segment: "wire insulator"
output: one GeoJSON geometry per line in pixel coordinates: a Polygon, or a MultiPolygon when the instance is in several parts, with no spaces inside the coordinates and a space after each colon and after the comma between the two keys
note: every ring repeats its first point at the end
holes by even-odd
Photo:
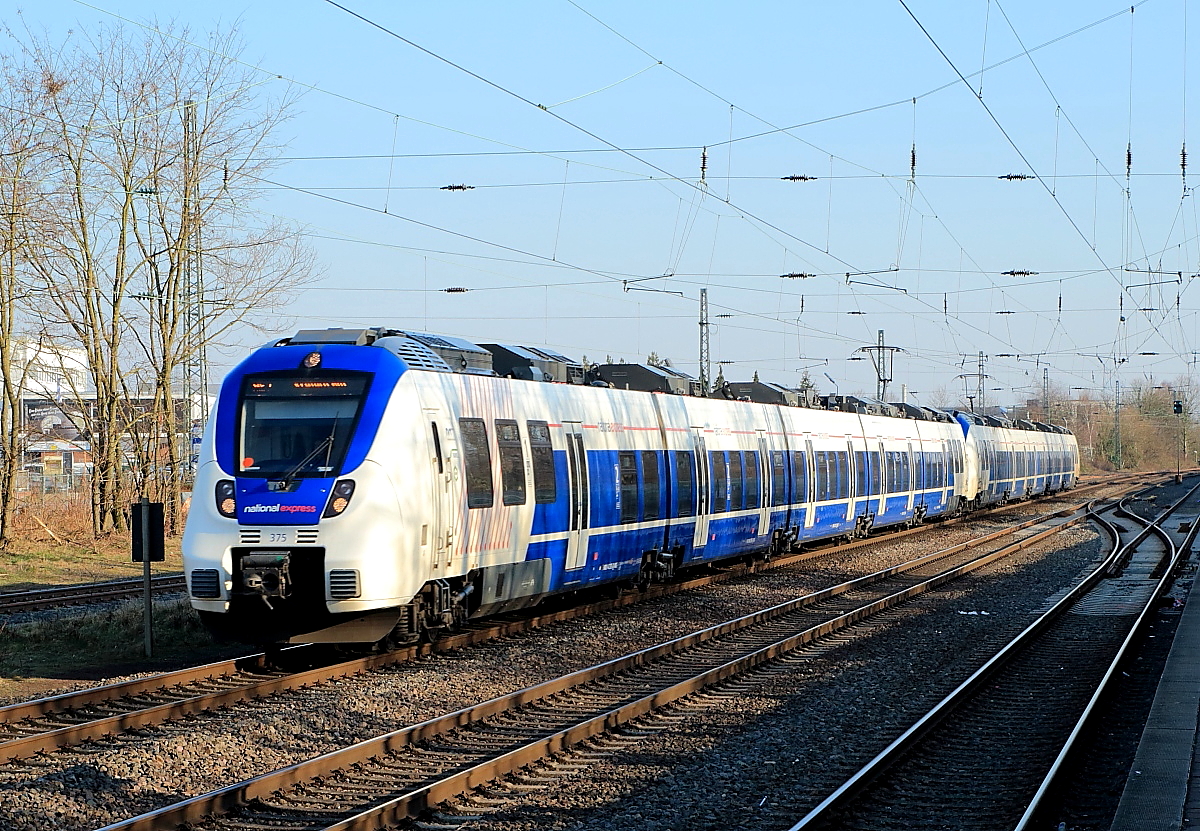
{"type": "Polygon", "coordinates": [[[781,180],[788,181],[812,181],[816,180],[816,177],[801,174],[799,175],[792,175],[781,177],[781,180]]]}
{"type": "Polygon", "coordinates": [[[704,184],[706,180],[707,160],[707,147],[703,147],[700,162],[700,182],[704,184]]]}
{"type": "Polygon", "coordinates": [[[912,146],[910,154],[910,178],[915,178],[916,159],[916,155],[915,142],[912,146]]]}
{"type": "Polygon", "coordinates": [[[1131,169],[1132,163],[1132,158],[1131,143],[1127,144],[1126,162],[1127,174],[1127,178],[1129,177],[1131,169]]]}
{"type": "Polygon", "coordinates": [[[1181,151],[1180,155],[1181,161],[1181,170],[1185,179],[1186,177],[1187,161],[1186,142],[1184,142],[1181,147],[1181,151]]]}

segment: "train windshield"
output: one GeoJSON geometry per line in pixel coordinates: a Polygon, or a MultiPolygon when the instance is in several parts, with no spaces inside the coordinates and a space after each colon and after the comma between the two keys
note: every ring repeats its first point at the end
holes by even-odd
{"type": "Polygon", "coordinates": [[[238,459],[238,473],[249,476],[285,479],[334,476],[339,473],[361,411],[369,381],[369,374],[356,372],[313,372],[304,374],[258,374],[245,377],[241,395],[238,459]]]}

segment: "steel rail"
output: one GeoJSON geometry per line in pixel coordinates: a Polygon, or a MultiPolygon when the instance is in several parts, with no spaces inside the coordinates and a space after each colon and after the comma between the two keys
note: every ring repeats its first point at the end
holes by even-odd
{"type": "MultiPolygon", "coordinates": [[[[1070,590],[1050,609],[1027,627],[975,672],[833,792],[824,799],[788,831],[795,831],[814,828],[834,812],[846,806],[930,733],[970,700],[996,677],[1013,660],[1109,575],[1112,567],[1127,551],[1116,528],[1101,520],[1101,526],[1110,538],[1111,545],[1109,553],[1082,581],[1070,590]]],[[[1089,516],[1096,518],[1095,504],[1089,507],[1089,516]]],[[[1154,604],[1150,598],[1148,607],[1154,604]]]]}
{"type": "MultiPolygon", "coordinates": [[[[17,612],[77,605],[83,605],[141,596],[144,590],[143,578],[131,578],[118,580],[16,591],[0,592],[0,614],[9,614],[17,612]]],[[[151,588],[154,594],[187,591],[186,580],[182,574],[172,575],[160,575],[152,578],[151,588]]]]}
{"type": "Polygon", "coordinates": [[[1057,786],[1080,742],[1081,737],[1090,732],[1102,699],[1110,688],[1121,665],[1132,650],[1132,646],[1148,624],[1150,611],[1155,607],[1156,600],[1164,594],[1171,584],[1176,570],[1200,530],[1200,523],[1193,523],[1182,545],[1177,548],[1168,534],[1160,526],[1200,490],[1199,482],[1149,524],[1157,528],[1168,548],[1169,562],[1151,595],[1150,601],[1140,614],[1077,721],[1062,748],[1044,777],[1014,831],[1031,831],[1048,801],[1048,795],[1058,791],[1057,786]]]}
{"type": "MultiPolygon", "coordinates": [[[[926,529],[919,527],[840,546],[784,556],[768,563],[758,562],[672,585],[655,585],[645,591],[565,610],[491,624],[437,641],[379,655],[359,658],[288,675],[238,680],[236,674],[262,671],[268,659],[262,653],[237,659],[0,708],[0,724],[64,713],[63,721],[71,721],[70,711],[99,706],[121,706],[120,699],[148,695],[175,699],[141,706],[123,713],[52,727],[20,727],[15,732],[27,734],[0,741],[0,761],[11,761],[101,738],[125,730],[154,725],[199,712],[209,711],[288,690],[362,673],[437,652],[443,652],[527,631],[554,623],[625,606],[730,579],[741,574],[791,566],[814,557],[884,543],[926,529]],[[205,691],[197,695],[179,688],[198,683],[234,686],[216,691],[205,691]]],[[[949,556],[967,547],[994,540],[1070,512],[1059,510],[991,533],[939,552],[937,556],[949,556]]],[[[304,647],[294,647],[291,653],[301,653],[304,647]]]]}
{"type": "MultiPolygon", "coordinates": [[[[555,623],[630,605],[724,581],[746,573],[792,566],[816,557],[889,542],[927,529],[921,526],[840,546],[784,556],[770,562],[758,562],[671,585],[655,585],[644,591],[563,610],[488,624],[461,634],[380,655],[363,657],[284,675],[254,676],[267,670],[268,656],[259,654],[0,708],[0,724],[14,725],[14,737],[0,739],[0,763],[21,759],[137,728],[155,725],[196,713],[214,710],[289,690],[342,678],[499,638],[507,637],[555,623]],[[120,714],[105,713],[96,719],[85,713],[80,721],[71,712],[98,707],[123,707],[122,699],[148,695],[161,699],[147,705],[142,702],[120,714]],[[18,722],[58,714],[63,715],[55,726],[22,725],[18,722]],[[225,687],[219,690],[191,691],[186,687],[201,683],[225,687]]],[[[932,557],[945,557],[1072,512],[1063,508],[935,553],[932,557]]],[[[833,587],[817,599],[886,578],[887,570],[848,583],[846,588],[833,587]]],[[[294,647],[287,651],[294,657],[303,656],[305,647],[294,647]]]]}
{"type": "MultiPolygon", "coordinates": [[[[1032,545],[1084,519],[1084,514],[1066,518],[1050,515],[1062,521],[1046,529],[970,560],[771,643],[618,707],[482,761],[462,766],[449,776],[394,797],[359,814],[325,827],[332,831],[383,827],[385,823],[416,815],[425,808],[669,704],[695,692],[763,664],[827,634],[837,631],[1032,545]]],[[[173,827],[227,811],[296,784],[307,782],[412,744],[552,696],[602,678],[610,678],[720,637],[741,631],[838,593],[839,586],[830,588],[627,656],[376,738],[105,827],[102,831],[148,831],[173,827]]],[[[935,552],[913,562],[927,564],[946,552],[935,552]]],[[[878,574],[891,573],[896,569],[885,569],[878,574]]]]}
{"type": "MultiPolygon", "coordinates": [[[[132,710],[0,741],[0,762],[9,762],[136,728],[159,724],[184,716],[217,709],[279,693],[410,661],[420,656],[450,650],[520,633],[549,623],[596,612],[622,605],[619,599],[557,612],[549,615],[501,623],[439,641],[384,654],[358,658],[287,675],[237,681],[237,674],[262,671],[266,656],[261,654],[186,670],[0,708],[0,723],[13,724],[21,720],[101,705],[111,706],[122,698],[145,695],[170,696],[179,694],[170,691],[198,682],[237,684],[233,688],[194,695],[186,694],[173,700],[144,706],[132,710]]],[[[1029,520],[933,553],[917,560],[870,574],[808,595],[810,604],[866,585],[1017,532],[1062,515],[1062,511],[1029,520]]],[[[730,575],[712,575],[690,582],[689,589],[710,583],[730,575]]],[[[292,653],[302,653],[303,646],[292,649],[292,653]]]]}
{"type": "MultiPolygon", "coordinates": [[[[0,591],[0,615],[24,611],[82,605],[140,596],[144,586],[142,578],[124,578],[116,580],[15,591],[0,591]]],[[[856,547],[878,540],[884,535],[895,537],[919,532],[923,528],[950,525],[1012,510],[1026,503],[1022,500],[988,508],[970,515],[933,520],[930,525],[905,529],[900,527],[879,529],[879,536],[871,540],[860,541],[848,544],[856,547]]],[[[1060,491],[1051,499],[1074,495],[1099,488],[1119,485],[1132,480],[1140,480],[1151,474],[1131,474],[1107,478],[1101,481],[1082,483],[1070,491],[1060,491]]],[[[158,575],[152,579],[154,593],[167,593],[186,589],[186,580],[184,574],[158,575]]],[[[821,551],[829,550],[822,546],[821,551]]]]}

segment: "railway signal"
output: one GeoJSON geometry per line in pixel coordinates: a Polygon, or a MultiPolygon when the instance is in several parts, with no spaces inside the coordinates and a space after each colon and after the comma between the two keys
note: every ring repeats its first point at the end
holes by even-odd
{"type": "Polygon", "coordinates": [[[145,652],[147,657],[152,657],[153,647],[151,563],[165,561],[165,531],[163,502],[150,502],[146,497],[142,497],[139,502],[132,504],[132,562],[142,562],[144,566],[144,614],[145,652]]]}

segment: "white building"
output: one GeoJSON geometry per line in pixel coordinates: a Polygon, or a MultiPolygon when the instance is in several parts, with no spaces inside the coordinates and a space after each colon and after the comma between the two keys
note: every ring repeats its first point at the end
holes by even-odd
{"type": "Polygon", "coordinates": [[[76,347],[61,347],[46,339],[19,338],[14,341],[12,364],[15,377],[13,381],[21,390],[22,398],[58,401],[77,398],[84,399],[91,397],[86,350],[76,347]]]}

